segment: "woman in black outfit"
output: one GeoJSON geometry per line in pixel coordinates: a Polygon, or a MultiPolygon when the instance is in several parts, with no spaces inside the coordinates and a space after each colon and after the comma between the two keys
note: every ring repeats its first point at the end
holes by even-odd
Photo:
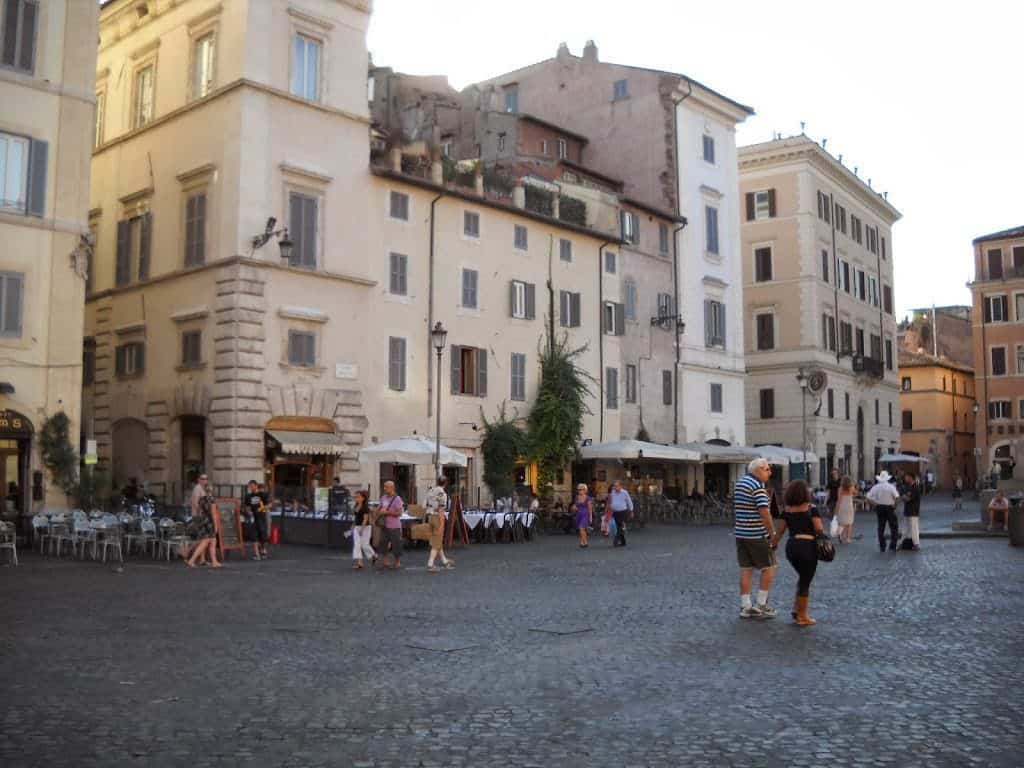
{"type": "Polygon", "coordinates": [[[807,484],[801,480],[793,480],[786,487],[783,500],[785,509],[776,528],[773,546],[777,547],[784,532],[788,529],[790,534],[786,547],[786,557],[798,574],[798,585],[793,614],[796,624],[804,627],[817,623],[808,614],[810,584],[814,577],[818,563],[816,537],[824,535],[823,525],[817,509],[811,506],[811,495],[807,484]]]}

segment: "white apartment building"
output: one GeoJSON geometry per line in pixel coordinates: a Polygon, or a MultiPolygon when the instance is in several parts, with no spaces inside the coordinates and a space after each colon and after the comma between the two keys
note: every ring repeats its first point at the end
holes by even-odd
{"type": "Polygon", "coordinates": [[[894,315],[892,227],[901,214],[880,194],[809,138],[803,135],[740,148],[739,153],[740,189],[743,195],[742,253],[747,376],[746,385],[747,436],[750,445],[777,444],[800,451],[804,446],[819,459],[809,479],[820,484],[834,467],[856,479],[868,479],[876,472],[877,456],[898,449],[900,440],[899,396],[895,355],[896,323],[894,315]],[[796,376],[801,371],[824,370],[829,382],[820,399],[807,396],[806,434],[802,435],[801,392],[796,376]]]}

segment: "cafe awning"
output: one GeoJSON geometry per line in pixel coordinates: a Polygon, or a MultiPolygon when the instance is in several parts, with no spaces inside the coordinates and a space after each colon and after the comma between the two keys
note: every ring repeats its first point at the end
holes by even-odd
{"type": "Polygon", "coordinates": [[[350,449],[337,434],[329,433],[268,429],[267,432],[280,446],[281,451],[286,454],[298,454],[342,456],[351,454],[350,449]]]}
{"type": "Polygon", "coordinates": [[[756,450],[742,446],[726,446],[710,443],[695,442],[681,444],[680,447],[698,452],[701,457],[700,462],[705,463],[746,463],[760,455],[756,450]]]}
{"type": "Polygon", "coordinates": [[[618,440],[583,447],[580,451],[581,457],[585,460],[603,459],[608,460],[634,460],[649,459],[658,460],[699,462],[701,457],[699,452],[675,445],[665,445],[633,440],[618,440]]]}

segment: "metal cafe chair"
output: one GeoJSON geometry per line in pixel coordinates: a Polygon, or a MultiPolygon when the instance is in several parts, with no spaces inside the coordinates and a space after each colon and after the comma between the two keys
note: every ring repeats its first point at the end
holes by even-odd
{"type": "Polygon", "coordinates": [[[0,550],[6,549],[10,550],[13,565],[18,566],[16,527],[12,524],[4,521],[0,521],[0,550]]]}

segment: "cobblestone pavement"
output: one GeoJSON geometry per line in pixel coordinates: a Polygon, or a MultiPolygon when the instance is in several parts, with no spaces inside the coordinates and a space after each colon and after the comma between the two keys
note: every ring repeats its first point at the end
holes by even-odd
{"type": "Polygon", "coordinates": [[[1019,766],[1024,752],[1024,552],[998,540],[927,540],[919,553],[878,554],[870,525],[861,541],[841,547],[835,563],[821,565],[812,593],[813,629],[796,629],[787,617],[795,576],[783,561],[773,596],[783,616],[773,621],[739,620],[733,542],[726,528],[652,528],[632,533],[628,548],[614,550],[598,540],[586,551],[559,534],[526,545],[484,545],[456,551],[457,570],[433,575],[424,572],[424,551],[409,553],[404,572],[356,573],[338,552],[283,547],[270,562],[232,562],[220,572],[131,560],[121,574],[106,566],[24,556],[20,568],[0,567],[0,766],[524,766],[1019,766]]]}

